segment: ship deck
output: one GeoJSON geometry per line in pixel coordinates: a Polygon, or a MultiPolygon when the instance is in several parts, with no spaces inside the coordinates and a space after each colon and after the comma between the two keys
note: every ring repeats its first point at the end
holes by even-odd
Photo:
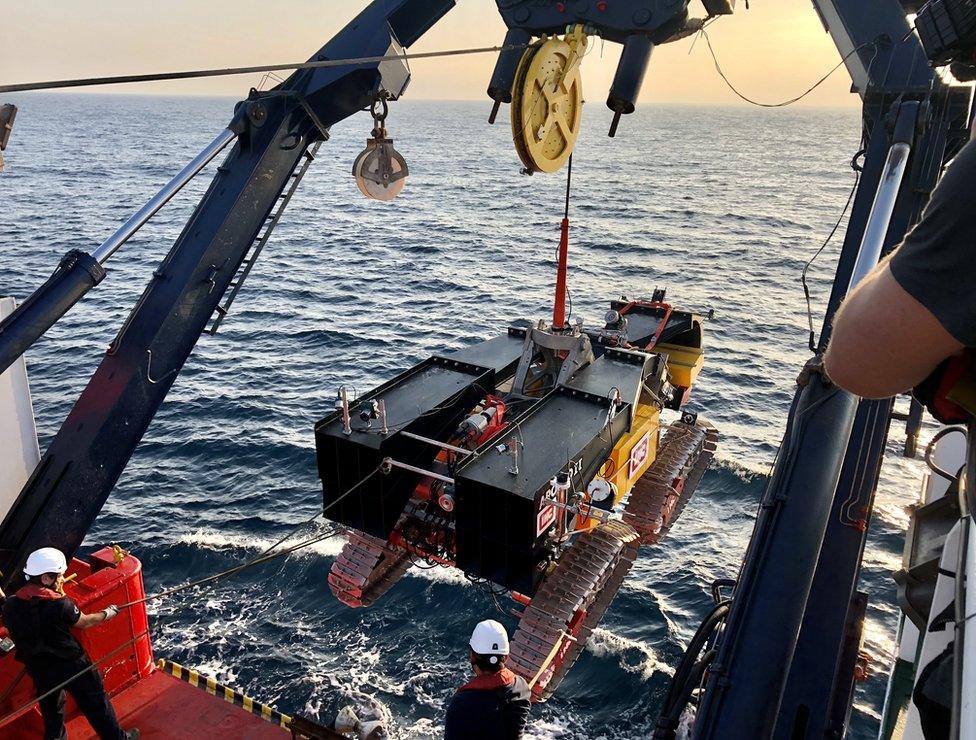
{"type": "MultiPolygon", "coordinates": [[[[145,739],[160,738],[197,737],[204,733],[211,739],[235,738],[250,740],[292,737],[291,733],[278,725],[246,710],[242,707],[211,695],[201,687],[194,686],[163,671],[158,670],[111,698],[123,729],[138,728],[145,739]]],[[[84,716],[76,716],[67,723],[68,736],[74,740],[98,740],[84,716]]],[[[255,711],[260,712],[260,707],[255,704],[255,711]]]]}
{"type": "MultiPolygon", "coordinates": [[[[209,693],[201,686],[195,686],[159,669],[111,697],[123,729],[139,728],[143,740],[158,738],[184,738],[206,736],[211,740],[235,739],[254,740],[289,738],[292,734],[278,724],[260,717],[262,706],[254,702],[251,710],[209,693]]],[[[39,712],[35,708],[0,730],[0,737],[19,738],[42,736],[42,726],[39,712]]],[[[69,718],[66,724],[68,735],[73,740],[97,740],[97,736],[83,716],[69,711],[69,718]]]]}

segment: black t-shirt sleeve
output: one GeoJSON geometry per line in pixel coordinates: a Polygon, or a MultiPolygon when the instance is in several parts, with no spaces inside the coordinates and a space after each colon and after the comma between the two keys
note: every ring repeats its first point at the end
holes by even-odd
{"type": "Polygon", "coordinates": [[[897,282],[913,297],[929,310],[952,336],[966,346],[976,347],[976,141],[970,141],[950,165],[933,195],[920,221],[893,254],[889,268],[897,282]]]}
{"type": "Polygon", "coordinates": [[[65,597],[62,601],[62,618],[65,624],[69,626],[74,626],[80,618],[81,612],[76,603],[71,598],[65,597]]]}

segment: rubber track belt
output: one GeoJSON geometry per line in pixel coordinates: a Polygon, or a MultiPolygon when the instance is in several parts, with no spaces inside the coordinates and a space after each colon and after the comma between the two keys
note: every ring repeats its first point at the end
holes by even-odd
{"type": "Polygon", "coordinates": [[[679,423],[671,426],[663,436],[654,462],[633,487],[623,513],[623,520],[632,526],[640,535],[642,544],[656,544],[666,535],[686,505],[701,479],[713,456],[717,445],[717,430],[706,422],[700,421],[695,424],[679,423]]]}
{"type": "Polygon", "coordinates": [[[386,593],[411,567],[412,563],[409,553],[382,540],[356,531],[348,531],[348,541],[332,565],[328,579],[329,587],[338,600],[352,608],[368,607],[386,593]]]}
{"type": "Polygon", "coordinates": [[[511,642],[510,668],[530,682],[539,675],[533,690],[533,700],[543,701],[551,695],[578,658],[591,634],[605,614],[637,556],[639,545],[659,543],[679,516],[699,483],[715,452],[718,432],[707,422],[699,421],[694,424],[676,423],[663,436],[655,461],[633,489],[623,513],[624,521],[611,521],[579,536],[564,553],[526,608],[511,642]],[[558,644],[556,659],[543,669],[546,661],[558,644]],[[582,622],[576,621],[582,611],[582,622]]]}
{"type": "Polygon", "coordinates": [[[552,572],[548,575],[525,610],[510,644],[509,667],[530,682],[542,670],[547,658],[557,644],[562,643],[556,659],[545,668],[533,688],[533,700],[542,701],[549,697],[577,659],[592,631],[602,618],[637,555],[638,534],[628,525],[619,521],[611,521],[580,535],[561,556],[552,572]],[[575,621],[580,610],[586,610],[582,622],[575,621]]]}

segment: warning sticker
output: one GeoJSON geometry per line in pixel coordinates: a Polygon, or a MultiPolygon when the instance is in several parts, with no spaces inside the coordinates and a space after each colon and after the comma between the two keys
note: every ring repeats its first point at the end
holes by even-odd
{"type": "Polygon", "coordinates": [[[541,509],[537,515],[537,528],[536,537],[541,536],[551,525],[555,523],[556,517],[556,507],[552,504],[548,504],[541,509]]]}
{"type": "Polygon", "coordinates": [[[631,450],[629,462],[628,476],[633,477],[647,461],[649,452],[650,430],[648,430],[634,446],[631,450]]]}

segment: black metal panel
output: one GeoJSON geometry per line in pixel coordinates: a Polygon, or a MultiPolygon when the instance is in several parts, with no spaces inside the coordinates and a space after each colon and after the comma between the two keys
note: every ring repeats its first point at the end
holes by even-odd
{"type": "Polygon", "coordinates": [[[514,436],[522,442],[518,474],[510,473],[511,459],[507,454],[499,454],[492,443],[478,450],[478,454],[461,465],[455,475],[457,564],[467,573],[486,578],[507,588],[528,594],[534,593],[540,574],[537,566],[545,557],[545,530],[538,532],[537,517],[552,479],[560,472],[571,472],[573,485],[578,490],[586,486],[629,426],[630,406],[626,403],[607,426],[609,402],[605,396],[561,387],[512,422],[504,437],[514,436]]]}
{"type": "Polygon", "coordinates": [[[494,388],[494,372],[490,369],[439,358],[431,358],[371,392],[351,406],[352,433],[344,434],[341,411],[332,413],[317,424],[315,430],[318,469],[323,485],[323,502],[329,519],[384,539],[390,534],[422,475],[393,467],[389,473],[372,475],[386,457],[427,470],[431,469],[439,447],[404,436],[402,431],[445,441],[485,393],[494,388]],[[384,436],[379,420],[374,420],[368,425],[360,419],[358,411],[370,402],[381,400],[385,403],[389,432],[384,436]],[[347,496],[343,495],[368,476],[368,480],[347,496]]]}
{"type": "Polygon", "coordinates": [[[522,353],[526,330],[521,328],[510,327],[505,335],[499,336],[444,355],[443,357],[480,366],[491,368],[495,371],[495,376],[498,381],[514,375],[522,353]]]}
{"type": "Polygon", "coordinates": [[[798,718],[806,717],[804,722],[812,737],[828,736],[832,719],[830,708],[839,681],[846,680],[841,671],[845,639],[851,609],[854,602],[862,557],[886,440],[892,401],[860,401],[830,514],[787,680],[774,737],[783,740],[791,740],[798,718]]]}
{"type": "MultiPolygon", "coordinates": [[[[647,345],[655,335],[666,312],[664,308],[657,308],[638,304],[632,305],[622,314],[628,319],[628,341],[633,345],[642,347],[647,345]]],[[[667,343],[677,336],[692,330],[694,326],[694,319],[691,313],[673,310],[659,339],[659,343],[667,343]]],[[[619,311],[629,305],[627,301],[611,301],[611,308],[619,311]]]]}
{"type": "Polygon", "coordinates": [[[589,365],[576,373],[565,385],[569,389],[578,390],[599,397],[608,397],[615,388],[619,392],[622,400],[628,403],[632,412],[637,403],[643,382],[649,376],[655,379],[653,388],[660,383],[656,380],[664,371],[662,357],[637,351],[614,349],[607,348],[606,352],[589,365]]]}
{"type": "Polygon", "coordinates": [[[734,594],[729,616],[697,715],[694,737],[727,740],[761,740],[772,735],[813,579],[833,497],[841,472],[858,400],[814,375],[795,397],[783,443],[766,490],[734,594]]]}

